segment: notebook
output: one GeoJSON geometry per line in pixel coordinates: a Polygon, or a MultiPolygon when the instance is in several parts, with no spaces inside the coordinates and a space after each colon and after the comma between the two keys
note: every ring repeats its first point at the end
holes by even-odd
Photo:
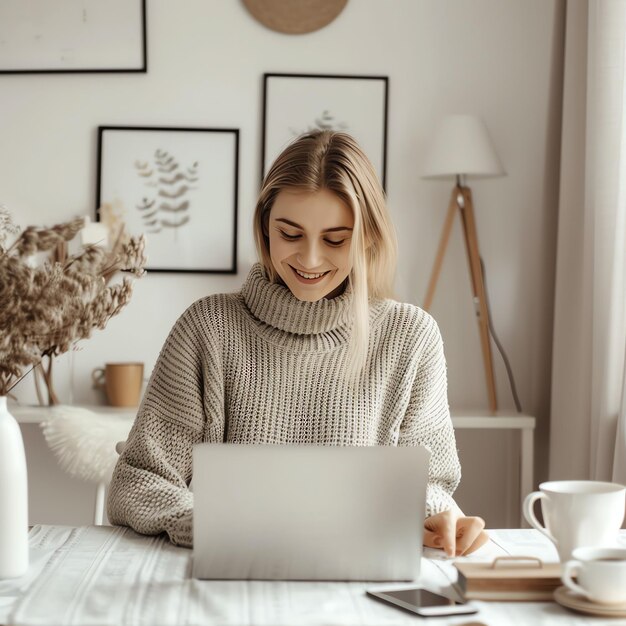
{"type": "Polygon", "coordinates": [[[193,577],[210,579],[339,580],[396,581],[414,580],[419,574],[430,453],[424,447],[359,447],[212,444],[198,444],[193,450],[194,524],[193,577]]]}
{"type": "Polygon", "coordinates": [[[492,562],[486,563],[457,561],[454,564],[458,571],[458,585],[464,599],[496,600],[500,601],[515,600],[532,600],[537,601],[553,599],[554,590],[561,585],[561,563],[545,563],[535,557],[512,556],[508,557],[498,557],[492,562]]]}

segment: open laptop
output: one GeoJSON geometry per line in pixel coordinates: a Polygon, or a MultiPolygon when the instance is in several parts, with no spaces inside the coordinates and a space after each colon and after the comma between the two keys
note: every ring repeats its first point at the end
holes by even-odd
{"type": "Polygon", "coordinates": [[[353,447],[284,445],[198,444],[193,450],[194,530],[193,577],[207,579],[340,580],[400,581],[417,579],[419,573],[430,453],[424,447],[353,447]]]}

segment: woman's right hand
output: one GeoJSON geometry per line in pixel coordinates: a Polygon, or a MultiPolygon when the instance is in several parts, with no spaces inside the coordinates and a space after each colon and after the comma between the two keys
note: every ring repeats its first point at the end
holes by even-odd
{"type": "Polygon", "coordinates": [[[490,539],[484,530],[485,522],[481,517],[466,517],[461,510],[456,507],[426,518],[424,524],[424,533],[423,544],[428,547],[442,549],[450,557],[466,555],[472,553],[486,543],[490,539]]]}

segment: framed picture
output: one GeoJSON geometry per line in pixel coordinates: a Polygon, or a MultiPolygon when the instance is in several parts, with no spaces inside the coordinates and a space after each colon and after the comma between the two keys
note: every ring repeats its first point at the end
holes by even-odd
{"type": "Polygon", "coordinates": [[[134,127],[100,126],[98,137],[98,171],[96,207],[107,211],[106,220],[123,220],[130,235],[146,235],[147,270],[163,272],[196,272],[233,274],[237,272],[237,225],[239,129],[134,127]]]}
{"type": "Polygon", "coordinates": [[[146,0],[64,0],[60,1],[42,0],[0,0],[0,73],[147,72],[146,0]]]}
{"type": "Polygon", "coordinates": [[[302,133],[316,129],[328,129],[345,131],[355,138],[373,163],[384,188],[386,184],[386,158],[388,91],[388,77],[380,76],[313,75],[297,74],[273,74],[264,74],[263,130],[262,143],[262,177],[264,177],[272,163],[288,143],[302,133]]]}

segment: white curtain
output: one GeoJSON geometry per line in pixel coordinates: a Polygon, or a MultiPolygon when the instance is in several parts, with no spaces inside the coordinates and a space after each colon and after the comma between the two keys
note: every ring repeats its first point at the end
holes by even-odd
{"type": "Polygon", "coordinates": [[[550,445],[550,478],[610,480],[626,484],[626,82],[626,0],[569,0],[567,7],[560,197],[557,259],[550,445]]]}

